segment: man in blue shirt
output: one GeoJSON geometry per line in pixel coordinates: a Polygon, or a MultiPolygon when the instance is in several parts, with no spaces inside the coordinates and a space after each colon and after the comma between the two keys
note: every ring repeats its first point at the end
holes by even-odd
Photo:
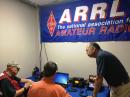
{"type": "Polygon", "coordinates": [[[97,93],[98,93],[101,87],[103,81],[103,77],[106,80],[111,89],[111,94],[110,94],[111,96],[109,97],[130,97],[130,83],[129,76],[127,72],[122,64],[116,56],[111,53],[107,51],[102,50],[98,44],[93,42],[89,44],[86,49],[87,54],[89,57],[96,58],[97,70],[97,76],[95,82],[95,87],[93,92],[93,96],[91,97],[97,97],[97,93]]]}

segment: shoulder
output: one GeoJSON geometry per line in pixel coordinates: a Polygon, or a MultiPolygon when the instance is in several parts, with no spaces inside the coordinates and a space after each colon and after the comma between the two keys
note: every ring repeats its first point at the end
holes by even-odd
{"type": "Polygon", "coordinates": [[[108,52],[103,50],[99,50],[98,53],[97,57],[98,56],[102,56],[108,53],[108,52]]]}
{"type": "Polygon", "coordinates": [[[21,78],[17,77],[18,76],[14,76],[12,77],[11,78],[11,79],[17,81],[19,84],[21,82],[21,78]]]}
{"type": "Polygon", "coordinates": [[[54,85],[55,87],[61,89],[63,89],[64,91],[64,89],[61,85],[55,84],[54,85]]]}
{"type": "Polygon", "coordinates": [[[4,74],[5,73],[0,73],[0,77],[2,77],[4,74]]]}
{"type": "Polygon", "coordinates": [[[69,95],[69,93],[64,89],[66,88],[64,88],[60,85],[57,84],[55,85],[56,89],[55,89],[60,96],[61,97],[73,97],[69,95]]]}
{"type": "Polygon", "coordinates": [[[54,88],[58,91],[66,93],[65,87],[64,89],[61,85],[55,84],[54,83],[54,88]]]}
{"type": "Polygon", "coordinates": [[[7,79],[7,78],[4,73],[1,73],[0,76],[0,80],[7,79]]]}
{"type": "Polygon", "coordinates": [[[1,73],[0,76],[0,80],[3,84],[3,82],[6,83],[4,82],[9,82],[9,80],[7,76],[6,77],[4,73],[1,73]]]}
{"type": "Polygon", "coordinates": [[[110,52],[102,50],[100,50],[97,55],[97,58],[100,59],[101,57],[101,59],[112,55],[110,52]]]}
{"type": "Polygon", "coordinates": [[[33,82],[31,88],[30,86],[31,91],[33,89],[37,89],[43,86],[43,82],[41,81],[37,81],[39,82],[33,82]]]}
{"type": "Polygon", "coordinates": [[[34,95],[31,94],[36,94],[36,92],[38,92],[40,88],[41,87],[42,87],[40,83],[41,82],[34,82],[32,85],[32,87],[31,85],[28,91],[28,93],[29,97],[33,97],[34,95]],[[33,96],[30,96],[31,95],[33,96]]]}

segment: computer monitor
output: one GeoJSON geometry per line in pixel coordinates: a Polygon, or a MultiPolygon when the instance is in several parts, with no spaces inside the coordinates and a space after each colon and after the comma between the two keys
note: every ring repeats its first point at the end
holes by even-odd
{"type": "Polygon", "coordinates": [[[69,74],[68,73],[58,72],[57,72],[55,76],[54,82],[63,86],[67,86],[67,85],[69,78],[69,74]]]}

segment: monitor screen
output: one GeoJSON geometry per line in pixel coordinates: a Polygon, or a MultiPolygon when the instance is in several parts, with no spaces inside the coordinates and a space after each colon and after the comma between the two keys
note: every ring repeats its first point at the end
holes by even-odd
{"type": "Polygon", "coordinates": [[[65,85],[67,85],[67,83],[69,79],[69,74],[67,73],[57,72],[55,76],[54,82],[58,84],[65,85]]]}

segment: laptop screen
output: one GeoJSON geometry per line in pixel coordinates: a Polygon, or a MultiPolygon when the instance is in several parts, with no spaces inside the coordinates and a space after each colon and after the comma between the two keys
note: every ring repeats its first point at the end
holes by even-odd
{"type": "Polygon", "coordinates": [[[65,85],[67,85],[67,83],[69,79],[69,74],[67,73],[57,72],[55,76],[54,82],[58,84],[65,85]]]}

